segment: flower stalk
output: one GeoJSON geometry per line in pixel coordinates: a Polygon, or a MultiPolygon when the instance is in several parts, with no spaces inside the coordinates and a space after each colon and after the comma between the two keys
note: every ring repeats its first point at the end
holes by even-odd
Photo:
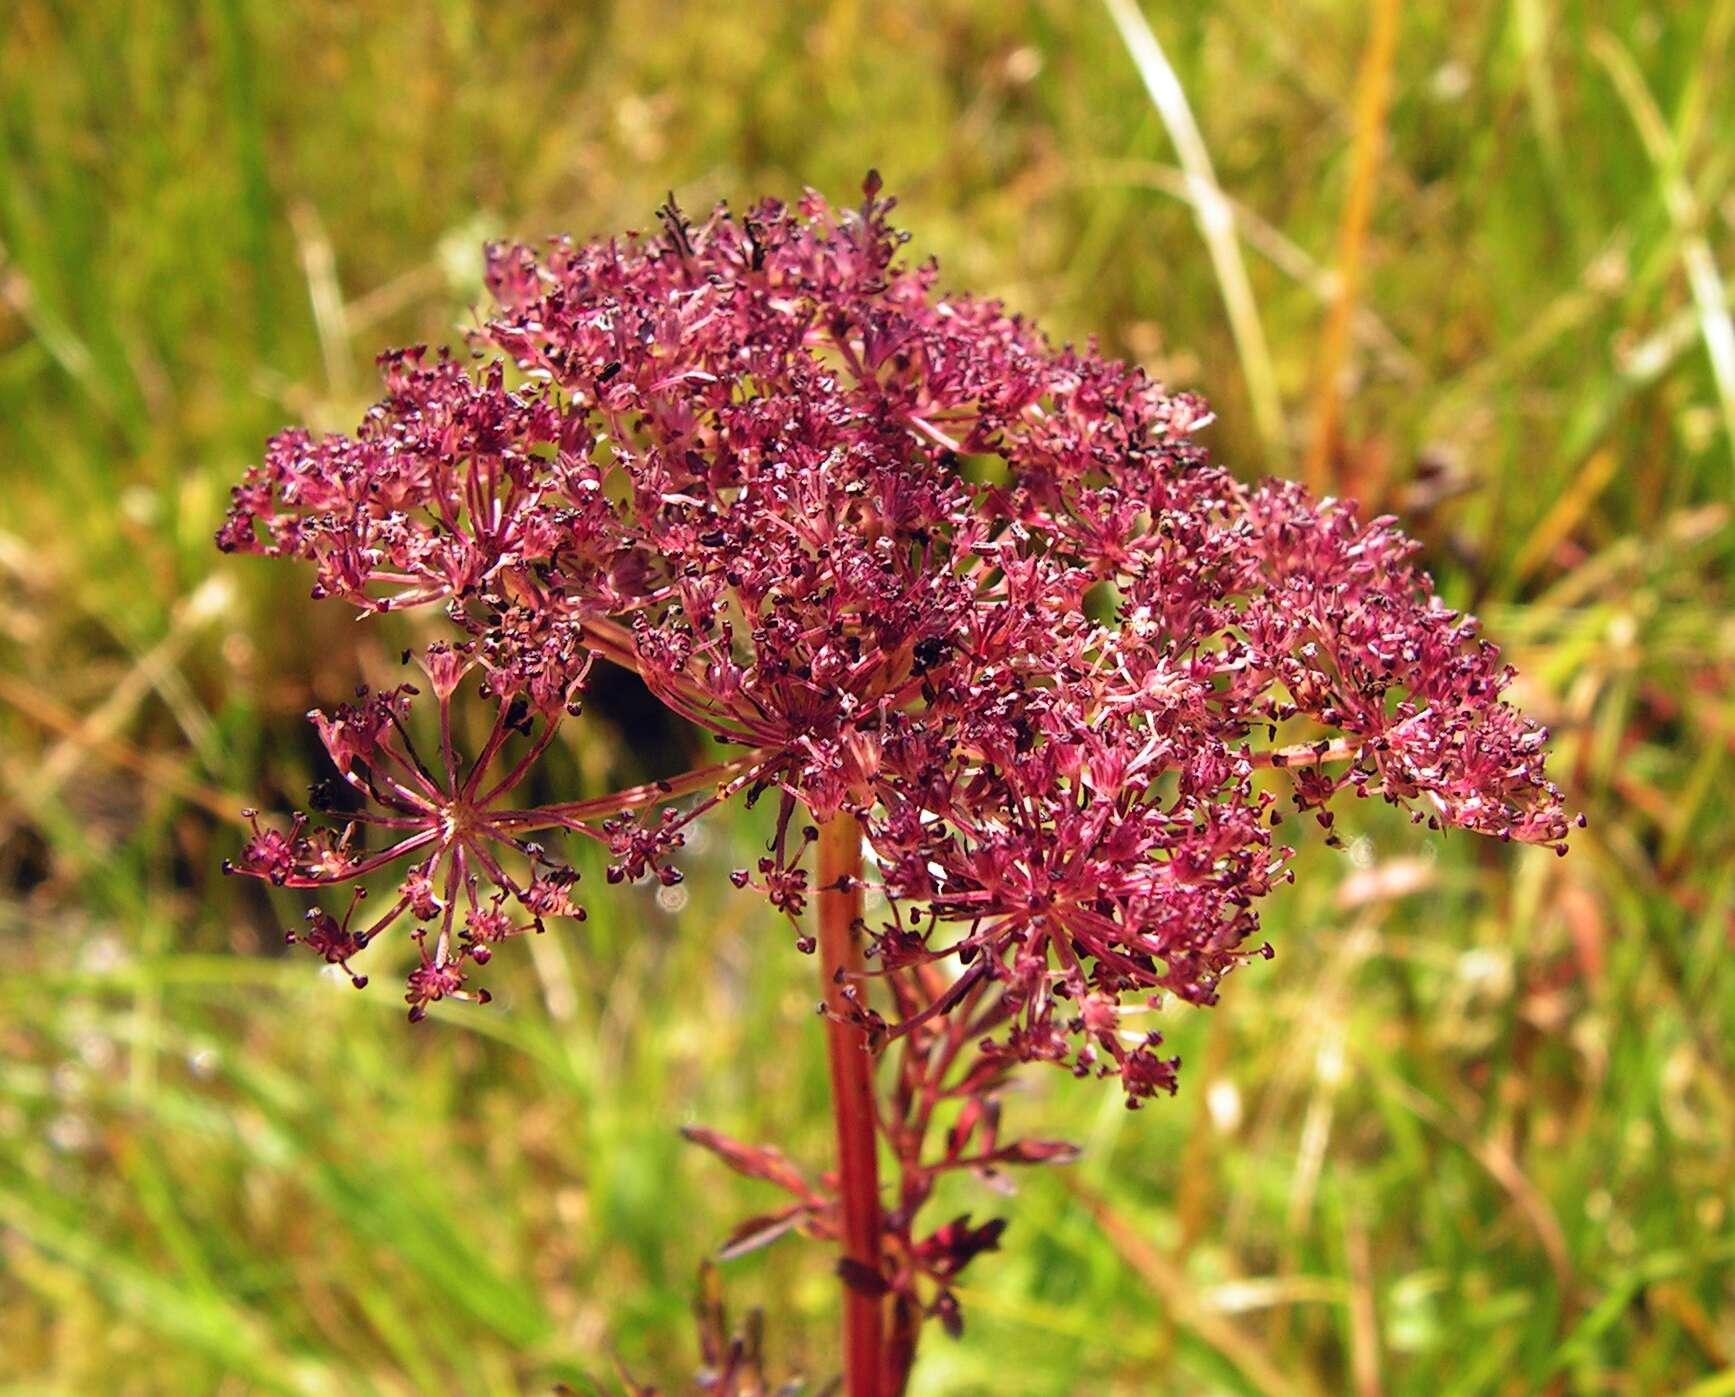
{"type": "Polygon", "coordinates": [[[818,954],[823,983],[842,1232],[840,1271],[844,1281],[843,1351],[847,1397],[882,1397],[884,1281],[881,1276],[881,1225],[873,1073],[869,1036],[861,1025],[861,828],[854,816],[842,812],[820,828],[818,855],[818,954]]]}

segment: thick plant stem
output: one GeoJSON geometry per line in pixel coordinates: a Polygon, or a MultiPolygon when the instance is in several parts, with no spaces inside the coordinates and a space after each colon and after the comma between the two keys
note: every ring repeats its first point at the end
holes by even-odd
{"type": "Polygon", "coordinates": [[[852,1011],[844,987],[863,983],[848,978],[861,970],[861,951],[855,926],[861,915],[861,830],[853,815],[839,814],[820,830],[818,885],[819,924],[818,947],[828,1014],[826,1026],[837,1144],[844,1257],[855,1276],[845,1276],[843,1338],[845,1389],[849,1397],[885,1397],[884,1372],[883,1300],[861,1283],[881,1275],[881,1225],[871,1056],[864,1032],[844,1020],[852,1011]],[[839,880],[847,881],[847,891],[838,891],[839,880]]]}

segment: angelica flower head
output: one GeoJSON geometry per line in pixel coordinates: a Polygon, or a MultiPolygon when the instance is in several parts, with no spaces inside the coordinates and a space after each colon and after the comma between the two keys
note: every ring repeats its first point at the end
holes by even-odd
{"type": "Polygon", "coordinates": [[[424,762],[408,738],[406,688],[315,719],[338,772],[370,805],[359,834],[258,833],[238,868],[292,887],[351,882],[394,860],[410,865],[389,912],[357,932],[331,918],[305,940],[339,962],[406,914],[424,953],[409,988],[412,1007],[469,993],[467,975],[503,937],[576,912],[572,872],[527,837],[534,830],[596,838],[608,849],[611,878],[678,877],[671,859],[693,814],[737,793],[776,792],[782,805],[772,857],[734,878],[798,917],[808,888],[801,866],[815,824],[847,811],[860,819],[890,914],[873,937],[878,972],[952,961],[955,987],[995,983],[1009,1009],[991,1051],[1121,1078],[1134,1101],[1174,1087],[1158,1034],[1124,1027],[1122,1009],[1169,994],[1208,1004],[1233,966],[1261,951],[1257,906],[1289,872],[1266,766],[1292,768],[1296,801],[1330,827],[1330,801],[1345,790],[1409,807],[1415,818],[1563,849],[1569,820],[1543,769],[1543,732],[1502,700],[1511,675],[1473,620],[1442,605],[1395,524],[1283,481],[1246,485],[1209,461],[1197,438],[1209,409],[1090,347],[1058,346],[998,302],[942,292],[934,263],[909,263],[873,176],[858,208],[834,210],[816,195],[690,222],[670,203],[653,236],[489,250],[488,283],[498,308],[474,335],[480,366],[414,348],[382,358],[387,394],[351,437],[282,433],[236,491],[220,546],[310,563],[316,593],[365,611],[442,606],[453,634],[422,657],[441,735],[440,761],[424,762]],[[603,800],[520,811],[508,798],[572,709],[597,661],[633,668],[659,702],[742,753],[719,767],[603,800]],[[472,672],[495,733],[472,763],[454,751],[449,708],[472,672]],[[526,749],[503,774],[483,775],[510,741],[526,749]],[[651,808],[696,792],[695,809],[651,808]]]}

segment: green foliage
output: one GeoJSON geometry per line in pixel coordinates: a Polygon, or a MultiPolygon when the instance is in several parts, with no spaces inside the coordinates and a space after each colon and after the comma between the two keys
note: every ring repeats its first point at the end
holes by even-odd
{"type": "MultiPolygon", "coordinates": [[[[276,928],[297,909],[212,876],[237,837],[222,811],[299,797],[313,760],[300,712],[396,674],[390,644],[311,604],[286,569],[218,559],[209,542],[229,481],[284,422],[349,426],[372,396],[367,356],[385,344],[455,338],[477,298],[481,239],[641,225],[670,186],[689,207],[814,185],[843,196],[876,164],[950,283],[998,292],[1063,336],[1091,334],[1216,403],[1215,449],[1248,472],[1300,468],[1351,148],[1364,5],[1150,7],[1229,197],[1292,438],[1262,445],[1220,291],[1166,133],[1105,9],[1060,1],[809,6],[84,4],[13,0],[0,23],[0,936],[0,1380],[54,1392],[506,1393],[611,1382],[612,1355],[672,1383],[688,1363],[688,1298],[701,1259],[765,1197],[677,1139],[690,1120],[822,1160],[829,1140],[811,966],[724,877],[763,831],[712,823],[680,906],[638,888],[593,897],[593,921],[497,959],[498,1004],[409,1030],[381,972],[362,995],[278,954],[276,928]]],[[[1338,855],[1303,830],[1301,880],[1271,917],[1278,954],[1213,1012],[1168,1011],[1185,1079],[1177,1101],[1128,1117],[1115,1090],[1035,1078],[1009,1109],[1088,1148],[1083,1164],[1027,1179],[1017,1199],[957,1198],[1013,1218],[1006,1254],[980,1266],[961,1344],[934,1338],[921,1378],[927,1393],[1343,1392],[1714,1391],[1735,1350],[1735,1051],[1731,408],[1712,370],[1735,266],[1730,2],[1475,0],[1405,8],[1335,470],[1345,489],[1414,525],[1448,594],[1477,608],[1525,675],[1523,703],[1555,724],[1555,769],[1593,822],[1567,861],[1421,833],[1369,810],[1338,855]]],[[[773,1353],[825,1372],[835,1287],[816,1254],[789,1240],[723,1268],[735,1307],[767,1306],[773,1353]]],[[[619,730],[596,717],[565,757],[575,792],[645,774],[619,730]]]]}

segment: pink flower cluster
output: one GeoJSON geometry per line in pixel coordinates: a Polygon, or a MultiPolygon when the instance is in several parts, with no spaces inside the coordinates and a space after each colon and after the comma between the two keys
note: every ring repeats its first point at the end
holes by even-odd
{"type": "Polygon", "coordinates": [[[384,357],[387,394],[352,437],[283,433],[236,491],[221,546],[310,562],[320,595],[372,612],[439,603],[454,629],[419,658],[437,709],[420,752],[411,735],[409,686],[314,717],[340,777],[364,803],[340,834],[257,832],[236,869],[293,887],[351,883],[393,861],[408,869],[383,916],[313,914],[303,940],[338,965],[406,915],[421,950],[409,1004],[476,995],[468,980],[502,939],[577,911],[573,872],[530,836],[566,830],[605,844],[612,878],[679,877],[671,861],[694,814],[740,792],[783,800],[774,853],[737,877],[794,919],[809,894],[799,807],[817,824],[849,811],[861,820],[884,913],[873,930],[871,971],[906,986],[859,1017],[884,1042],[993,995],[984,1071],[1031,1059],[1121,1079],[1132,1102],[1174,1087],[1158,1033],[1124,1027],[1124,1012],[1171,994],[1208,1004],[1236,963],[1262,951],[1256,906],[1288,872],[1267,765],[1293,768],[1296,800],[1329,827],[1334,795],[1380,796],[1431,822],[1562,848],[1569,822],[1543,770],[1543,731],[1501,701],[1510,673],[1470,619],[1442,605],[1393,524],[1286,483],[1244,484],[1209,462],[1195,438],[1211,417],[1199,399],[1167,394],[1140,369],[1053,342],[997,302],[940,293],[935,265],[906,263],[873,177],[860,207],[839,212],[816,196],[690,224],[671,204],[655,237],[490,251],[488,281],[499,311],[474,334],[480,367],[414,349],[384,357]],[[720,766],[592,802],[518,809],[511,796],[581,697],[596,662],[629,666],[667,707],[739,750],[720,766]],[[455,751],[451,703],[469,675],[495,714],[491,736],[471,760],[455,751]]]}

